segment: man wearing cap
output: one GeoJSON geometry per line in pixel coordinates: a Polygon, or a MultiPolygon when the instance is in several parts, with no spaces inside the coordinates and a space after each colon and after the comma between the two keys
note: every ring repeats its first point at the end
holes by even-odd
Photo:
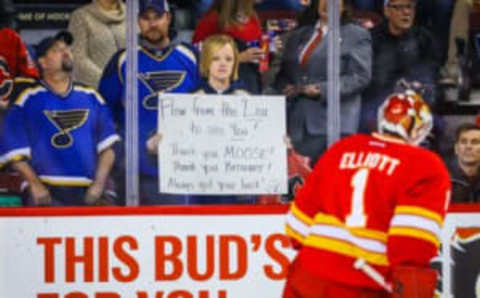
{"type": "MultiPolygon", "coordinates": [[[[150,157],[146,149],[147,139],[157,131],[157,113],[158,95],[163,92],[176,93],[187,93],[197,88],[199,78],[196,53],[190,45],[183,43],[172,43],[169,36],[169,26],[171,22],[171,14],[166,0],[141,0],[138,21],[140,32],[138,55],[138,77],[139,125],[139,137],[140,203],[145,205],[149,204],[188,204],[188,197],[163,194],[159,194],[158,185],[158,168],[155,161],[150,157]]],[[[113,113],[114,119],[118,126],[121,134],[125,132],[125,120],[124,103],[125,99],[126,53],[124,49],[114,55],[104,71],[99,86],[99,90],[106,100],[113,113]]],[[[119,158],[114,173],[118,174],[117,185],[124,185],[125,170],[123,164],[123,147],[118,154],[119,158]]]]}
{"type": "Polygon", "coordinates": [[[432,104],[434,100],[436,82],[440,65],[441,55],[437,42],[429,31],[425,28],[414,26],[417,4],[417,0],[384,0],[384,14],[387,21],[371,30],[373,52],[372,77],[370,85],[363,94],[362,105],[361,132],[368,132],[375,130],[376,122],[376,112],[385,97],[393,92],[398,81],[403,78],[409,81],[417,81],[423,84],[426,90],[423,96],[428,103],[432,104]]]}
{"type": "Polygon", "coordinates": [[[19,78],[15,80],[15,87],[12,93],[12,106],[7,115],[4,127],[3,137],[0,141],[1,156],[0,160],[3,165],[9,164],[28,181],[29,189],[28,205],[72,205],[103,204],[102,197],[107,177],[112,166],[115,156],[111,146],[120,138],[115,132],[108,108],[102,97],[93,89],[72,82],[73,58],[70,46],[74,40],[69,32],[63,31],[54,36],[43,39],[36,47],[37,62],[41,72],[41,80],[19,78]]]}

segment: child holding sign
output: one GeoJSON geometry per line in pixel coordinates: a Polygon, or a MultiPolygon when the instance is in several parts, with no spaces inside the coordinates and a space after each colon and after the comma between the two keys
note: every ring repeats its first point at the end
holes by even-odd
{"type": "MultiPolygon", "coordinates": [[[[237,95],[248,95],[249,93],[244,88],[244,84],[238,80],[238,76],[239,54],[233,39],[229,35],[219,35],[221,34],[208,37],[203,44],[200,60],[200,72],[203,78],[198,89],[192,93],[199,94],[214,94],[237,95]]],[[[196,195],[190,197],[190,204],[252,204],[256,203],[256,196],[234,195],[196,195]]],[[[146,144],[148,152],[153,155],[157,155],[157,151],[162,139],[162,134],[157,133],[148,140],[146,144]]]]}
{"type": "Polygon", "coordinates": [[[240,95],[249,93],[245,89],[244,83],[238,80],[239,57],[239,53],[233,39],[227,35],[219,34],[208,37],[203,44],[200,60],[200,73],[203,78],[199,88],[193,93],[202,94],[229,94],[240,95]]]}

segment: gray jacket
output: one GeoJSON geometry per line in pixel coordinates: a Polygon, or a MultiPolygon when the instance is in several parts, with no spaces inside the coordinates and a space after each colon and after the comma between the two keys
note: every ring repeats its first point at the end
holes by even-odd
{"type": "MultiPolygon", "coordinates": [[[[326,93],[327,89],[327,63],[328,33],[314,51],[310,57],[308,64],[304,67],[300,66],[298,57],[305,45],[311,37],[315,29],[313,25],[301,27],[292,33],[286,45],[280,71],[277,77],[275,85],[277,90],[281,91],[287,84],[300,85],[307,83],[320,85],[322,95],[316,99],[311,99],[301,95],[289,100],[288,107],[288,128],[290,137],[294,140],[302,139],[305,131],[311,135],[326,135],[327,119],[326,93]]],[[[341,126],[341,134],[351,134],[357,132],[358,128],[361,105],[361,94],[370,82],[372,54],[370,33],[362,27],[351,23],[342,24],[340,32],[341,40],[340,72],[341,126]]]]}

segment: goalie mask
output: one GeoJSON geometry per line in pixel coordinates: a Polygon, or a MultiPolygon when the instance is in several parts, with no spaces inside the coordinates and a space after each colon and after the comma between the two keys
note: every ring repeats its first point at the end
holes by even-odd
{"type": "Polygon", "coordinates": [[[396,93],[388,97],[379,109],[378,112],[378,129],[380,133],[385,133],[399,136],[409,143],[417,145],[423,141],[430,132],[433,126],[433,119],[429,108],[420,95],[411,90],[407,90],[402,93],[396,93]]]}

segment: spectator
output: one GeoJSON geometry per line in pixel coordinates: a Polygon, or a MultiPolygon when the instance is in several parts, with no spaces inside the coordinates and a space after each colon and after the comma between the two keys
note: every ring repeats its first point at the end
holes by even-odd
{"type": "Polygon", "coordinates": [[[263,50],[257,46],[262,36],[262,31],[260,22],[254,9],[255,0],[215,0],[208,12],[202,16],[195,30],[193,38],[193,42],[197,44],[205,40],[208,36],[221,33],[232,36],[237,41],[237,46],[240,52],[240,59],[239,76],[241,80],[245,82],[247,90],[253,94],[260,94],[262,91],[261,77],[258,68],[258,62],[265,54],[263,50]]]}
{"type": "Polygon", "coordinates": [[[238,81],[239,53],[234,41],[229,35],[212,35],[206,39],[202,49],[200,64],[200,71],[202,78],[200,86],[194,93],[201,94],[248,94],[242,82],[238,81]]]}
{"type": "Polygon", "coordinates": [[[480,127],[472,123],[464,123],[457,128],[455,136],[455,146],[454,146],[456,158],[448,164],[452,183],[452,203],[467,203],[480,202],[480,127]]]}
{"type": "Polygon", "coordinates": [[[37,46],[37,59],[41,72],[41,80],[25,79],[17,79],[12,97],[14,103],[7,115],[2,145],[5,150],[1,160],[8,162],[28,181],[30,194],[27,200],[27,205],[81,205],[106,204],[102,196],[107,178],[115,157],[111,145],[120,139],[115,132],[109,111],[102,98],[95,90],[72,82],[73,58],[70,46],[73,40],[72,35],[65,30],[52,37],[44,38],[37,46]]]}
{"type": "MultiPolygon", "coordinates": [[[[188,197],[164,194],[159,194],[158,183],[158,168],[148,154],[145,144],[148,138],[156,132],[157,126],[157,113],[158,95],[163,92],[182,93],[190,92],[198,87],[199,76],[197,68],[197,59],[196,52],[186,43],[172,43],[169,34],[169,27],[171,20],[168,2],[164,0],[141,0],[138,21],[140,32],[138,55],[138,84],[139,118],[139,140],[140,204],[188,204],[188,197]]],[[[99,87],[99,91],[105,98],[114,115],[114,119],[118,126],[121,134],[125,134],[125,100],[126,52],[122,50],[114,55],[108,64],[102,76],[99,87]]],[[[123,156],[124,156],[122,147],[117,155],[122,157],[116,165],[115,173],[117,182],[120,186],[124,186],[125,172],[123,156]]],[[[124,190],[120,188],[120,193],[124,195],[124,190]]]]}
{"type": "Polygon", "coordinates": [[[362,108],[361,131],[367,133],[375,130],[376,122],[376,112],[385,97],[393,92],[398,80],[404,79],[410,82],[417,81],[425,87],[424,99],[430,104],[434,104],[435,89],[440,63],[440,53],[432,36],[426,29],[414,26],[416,0],[386,0],[384,8],[386,22],[372,29],[372,38],[373,58],[371,83],[363,95],[362,108]]]}
{"type": "MultiPolygon", "coordinates": [[[[327,19],[327,0],[316,0],[308,7],[299,23],[305,24],[292,33],[286,45],[280,71],[276,79],[275,88],[282,91],[287,97],[288,133],[295,149],[301,154],[310,158],[313,164],[327,147],[327,58],[327,40],[325,36],[328,32],[327,19]]],[[[342,13],[340,33],[341,38],[340,93],[342,119],[341,124],[341,132],[343,136],[356,133],[358,128],[361,104],[361,93],[368,84],[371,77],[371,39],[367,30],[349,21],[350,8],[340,1],[340,6],[342,13]]]]}
{"type": "MultiPolygon", "coordinates": [[[[192,93],[199,94],[227,94],[244,95],[249,93],[244,88],[242,83],[238,81],[238,50],[235,45],[234,41],[230,36],[217,34],[209,37],[205,40],[200,60],[200,73],[202,77],[198,88],[192,93]]],[[[157,154],[158,145],[162,138],[158,133],[146,140],[147,150],[152,156],[157,154]]]]}
{"type": "Polygon", "coordinates": [[[92,3],[88,4],[77,9],[72,13],[68,29],[73,34],[75,42],[72,47],[75,58],[74,79],[79,82],[83,83],[92,87],[97,88],[102,72],[112,55],[125,46],[126,34],[126,13],[125,4],[120,0],[92,0],[92,3]]]}
{"type": "Polygon", "coordinates": [[[447,170],[439,156],[422,148],[416,147],[428,134],[432,127],[432,117],[428,107],[419,95],[410,91],[389,96],[378,112],[379,131],[371,135],[358,134],[341,140],[332,146],[321,158],[296,196],[287,217],[286,231],[299,252],[290,266],[283,298],[347,298],[359,297],[382,298],[390,297],[433,298],[437,277],[436,270],[429,268],[430,260],[438,254],[442,223],[449,203],[450,183],[447,170]]]}
{"type": "MultiPolygon", "coordinates": [[[[287,42],[294,30],[298,25],[297,20],[293,19],[288,19],[278,20],[272,24],[270,19],[267,19],[266,24],[266,30],[270,32],[274,32],[275,35],[277,35],[281,46],[275,48],[275,52],[271,53],[270,62],[269,68],[267,72],[263,74],[262,80],[265,87],[263,91],[264,94],[272,94],[276,93],[273,85],[280,69],[285,48],[283,46],[287,42]],[[281,21],[283,24],[281,25],[281,21]]],[[[310,0],[305,1],[297,1],[302,7],[297,14],[297,18],[303,14],[299,13],[311,5],[310,0]]]]}
{"type": "MultiPolygon", "coordinates": [[[[249,93],[243,87],[242,83],[238,81],[238,51],[234,41],[229,35],[212,35],[206,39],[202,47],[202,51],[200,61],[200,73],[203,78],[198,89],[193,93],[198,94],[223,94],[244,95],[249,93]]],[[[257,199],[253,196],[219,195],[194,195],[190,197],[190,204],[253,204],[257,199]]],[[[147,140],[147,149],[150,154],[156,155],[162,137],[159,133],[147,140]]]]}
{"type": "Polygon", "coordinates": [[[34,63],[30,56],[24,43],[20,36],[11,26],[13,17],[15,10],[13,5],[10,0],[1,0],[0,3],[0,109],[5,109],[8,105],[8,99],[13,87],[13,79],[18,76],[37,78],[40,77],[34,63]]]}

